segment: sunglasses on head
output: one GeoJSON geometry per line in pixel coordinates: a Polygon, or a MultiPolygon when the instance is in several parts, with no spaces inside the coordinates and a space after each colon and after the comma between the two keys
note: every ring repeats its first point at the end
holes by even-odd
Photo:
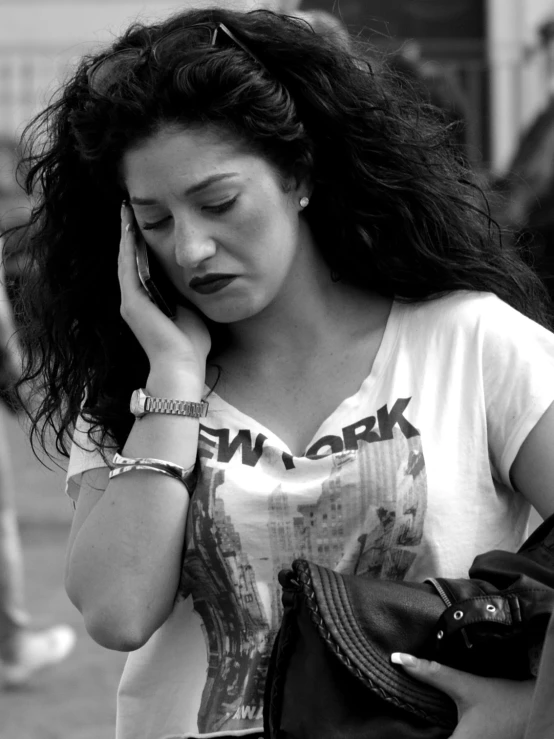
{"type": "Polygon", "coordinates": [[[89,88],[95,92],[104,93],[126,73],[133,69],[137,63],[145,63],[151,59],[162,66],[165,59],[170,60],[173,52],[177,47],[181,54],[189,49],[193,51],[200,47],[212,48],[222,46],[222,42],[229,41],[246,54],[265,71],[265,66],[254,53],[249,50],[222,22],[196,24],[185,28],[181,27],[174,29],[158,39],[148,48],[127,48],[112,52],[92,65],[87,73],[89,88]]]}

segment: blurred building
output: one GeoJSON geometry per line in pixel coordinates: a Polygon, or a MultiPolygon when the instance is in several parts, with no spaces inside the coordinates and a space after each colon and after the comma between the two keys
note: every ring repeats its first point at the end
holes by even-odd
{"type": "MultiPolygon", "coordinates": [[[[393,50],[403,49],[410,58],[418,56],[420,63],[431,65],[438,62],[446,77],[450,76],[464,93],[468,116],[466,135],[470,156],[474,163],[497,172],[508,165],[523,131],[546,105],[554,90],[554,0],[339,0],[340,17],[351,32],[369,39],[377,46],[393,50]]],[[[332,12],[337,5],[336,0],[304,0],[300,5],[302,10],[321,9],[332,12]]]]}
{"type": "MultiPolygon", "coordinates": [[[[166,16],[187,6],[198,7],[216,5],[218,0],[145,0],[0,0],[0,136],[13,135],[50,96],[68,65],[91,49],[107,43],[134,19],[153,19],[166,16]]],[[[225,6],[247,9],[265,4],[256,0],[225,0],[225,6]]]]}
{"type": "MultiPolygon", "coordinates": [[[[223,0],[226,8],[279,7],[293,12],[296,6],[302,10],[321,9],[338,14],[352,32],[361,33],[377,45],[398,48],[411,43],[411,54],[416,48],[424,64],[438,62],[443,70],[455,79],[464,93],[468,107],[467,143],[474,161],[499,172],[508,164],[523,130],[544,107],[553,90],[554,58],[554,0],[339,0],[223,0]]],[[[156,18],[189,6],[213,5],[219,0],[145,0],[0,0],[0,144],[19,135],[25,122],[46,102],[70,64],[87,51],[107,42],[134,18],[156,18]]]]}
{"type": "Polygon", "coordinates": [[[503,171],[510,163],[521,136],[546,108],[554,95],[554,0],[488,0],[488,60],[490,71],[490,158],[495,172],[503,171]]]}

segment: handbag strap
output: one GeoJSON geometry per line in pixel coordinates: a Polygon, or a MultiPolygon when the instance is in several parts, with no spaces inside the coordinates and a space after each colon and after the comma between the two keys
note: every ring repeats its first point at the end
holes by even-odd
{"type": "Polygon", "coordinates": [[[522,623],[520,603],[516,592],[507,595],[497,594],[485,594],[472,597],[454,603],[444,611],[437,623],[435,638],[439,641],[450,638],[460,630],[467,634],[467,627],[479,623],[493,623],[511,628],[522,623]]]}
{"type": "Polygon", "coordinates": [[[554,609],[554,589],[529,579],[524,580],[526,586],[514,587],[499,591],[489,583],[477,580],[471,581],[448,580],[437,578],[439,584],[450,589],[451,599],[438,621],[435,630],[436,648],[440,651],[441,645],[461,631],[469,649],[472,645],[468,637],[468,628],[480,624],[494,624],[501,629],[496,629],[495,634],[499,637],[504,627],[506,634],[517,634],[524,630],[531,631],[534,627],[541,636],[542,641],[547,621],[554,609]],[[467,591],[470,584],[469,591],[474,590],[474,595],[467,591]]]}

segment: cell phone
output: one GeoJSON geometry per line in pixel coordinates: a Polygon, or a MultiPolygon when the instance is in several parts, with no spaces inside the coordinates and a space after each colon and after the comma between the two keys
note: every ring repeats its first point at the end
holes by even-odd
{"type": "Polygon", "coordinates": [[[165,315],[172,319],[175,317],[177,304],[176,293],[175,287],[171,284],[153,255],[148,253],[148,246],[138,230],[135,227],[136,255],[136,261],[139,278],[142,285],[150,298],[159,308],[165,315]]]}

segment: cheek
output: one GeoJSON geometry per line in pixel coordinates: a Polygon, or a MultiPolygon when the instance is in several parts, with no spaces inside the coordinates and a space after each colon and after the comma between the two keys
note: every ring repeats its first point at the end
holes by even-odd
{"type": "Polygon", "coordinates": [[[251,213],[241,221],[237,234],[236,244],[241,246],[242,256],[248,261],[263,265],[273,263],[277,267],[284,267],[283,261],[287,262],[294,252],[298,236],[298,219],[286,209],[269,205],[269,206],[251,213]]]}

